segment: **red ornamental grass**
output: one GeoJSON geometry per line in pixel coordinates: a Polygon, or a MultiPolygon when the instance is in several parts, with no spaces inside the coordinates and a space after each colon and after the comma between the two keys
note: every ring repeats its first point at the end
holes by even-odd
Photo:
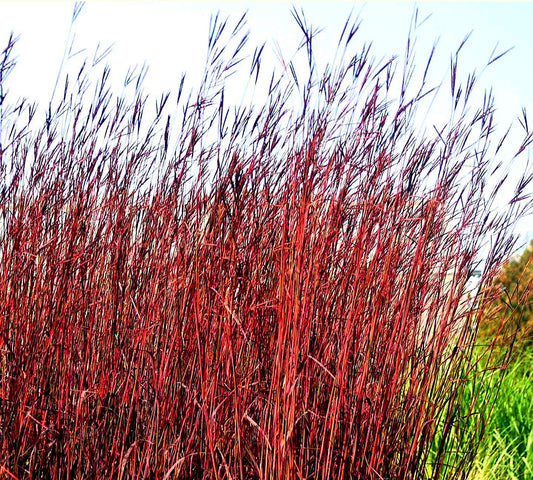
{"type": "Polygon", "coordinates": [[[489,176],[498,175],[498,142],[492,142],[494,105],[490,95],[476,111],[468,111],[474,76],[461,85],[452,61],[451,90],[454,121],[425,136],[415,135],[415,107],[425,101],[429,86],[417,76],[410,42],[404,63],[374,61],[367,47],[357,47],[357,24],[348,20],[338,42],[342,60],[318,72],[312,53],[313,32],[301,14],[293,12],[307,45],[299,53],[309,60],[309,71],[298,77],[292,61],[280,72],[265,76],[261,67],[262,48],[248,56],[244,17],[235,24],[212,19],[207,64],[202,83],[189,93],[185,76],[178,89],[153,101],[142,91],[143,71],[128,75],[123,96],[115,96],[109,86],[109,69],[98,62],[67,78],[44,112],[23,101],[4,100],[14,41],[2,53],[0,280],[0,468],[5,478],[298,479],[384,479],[461,478],[469,471],[493,400],[464,388],[475,371],[481,387],[484,377],[474,348],[477,323],[490,299],[484,292],[502,262],[512,251],[514,222],[529,210],[529,174],[519,180],[513,200],[503,209],[496,209],[501,182],[490,188],[489,176]],[[228,105],[225,95],[232,75],[250,69],[251,86],[264,93],[264,104],[228,105]],[[468,280],[487,241],[491,239],[479,291],[467,299],[468,280]]]}

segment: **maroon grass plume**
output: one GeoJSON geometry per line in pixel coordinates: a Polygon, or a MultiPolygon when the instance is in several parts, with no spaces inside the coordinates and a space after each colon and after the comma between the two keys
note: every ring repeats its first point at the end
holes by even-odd
{"type": "MultiPolygon", "coordinates": [[[[450,91],[454,121],[418,136],[415,121],[416,110],[433,92],[425,77],[433,54],[419,66],[415,64],[413,27],[404,60],[376,61],[368,44],[360,44],[357,21],[348,20],[339,34],[338,61],[319,70],[313,59],[312,43],[320,40],[300,12],[292,12],[304,39],[298,55],[273,74],[260,68],[264,47],[249,48],[245,16],[234,22],[214,17],[209,28],[207,64],[200,84],[190,87],[185,75],[176,89],[155,99],[143,91],[144,69],[129,72],[120,96],[110,86],[110,71],[101,56],[66,74],[45,109],[10,97],[7,90],[16,46],[12,37],[0,58],[1,117],[0,254],[0,476],[4,478],[269,479],[383,479],[465,478],[477,449],[494,396],[481,398],[474,390],[468,412],[463,409],[466,382],[481,363],[474,350],[478,320],[491,299],[485,289],[513,248],[512,226],[530,207],[530,170],[517,182],[514,196],[505,209],[497,208],[507,162],[495,163],[502,143],[494,138],[494,103],[491,96],[469,110],[477,78],[473,74],[463,81],[457,73],[457,52],[452,57],[450,91]],[[248,71],[256,101],[232,106],[227,100],[232,78],[248,71]],[[467,300],[467,282],[490,238],[479,292],[467,300]]],[[[528,132],[519,153],[532,141],[528,132]]]]}

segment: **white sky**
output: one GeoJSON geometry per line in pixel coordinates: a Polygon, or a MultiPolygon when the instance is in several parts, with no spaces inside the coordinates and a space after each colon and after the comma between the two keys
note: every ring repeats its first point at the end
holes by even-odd
{"type": "MultiPolygon", "coordinates": [[[[193,78],[203,70],[210,14],[220,11],[223,15],[229,14],[236,20],[248,9],[248,26],[253,47],[267,41],[266,50],[273,62],[276,40],[288,57],[295,52],[301,36],[290,12],[292,3],[283,1],[253,2],[236,1],[232,2],[107,1],[87,3],[75,25],[75,48],[84,48],[92,56],[98,43],[105,47],[113,44],[113,49],[106,61],[112,65],[112,78],[121,82],[129,66],[146,62],[150,67],[144,88],[154,95],[177,87],[181,72],[186,71],[193,78]]],[[[433,14],[417,32],[420,63],[424,62],[435,39],[440,37],[437,53],[432,69],[440,80],[449,71],[450,57],[466,34],[473,29],[473,34],[461,54],[458,75],[466,77],[471,69],[482,70],[498,42],[498,53],[514,46],[510,53],[487,69],[480,80],[483,87],[493,87],[498,110],[497,119],[502,128],[515,119],[524,107],[533,115],[533,27],[533,2],[447,2],[418,2],[419,18],[433,14]]],[[[51,95],[67,39],[74,2],[61,1],[51,2],[0,1],[0,48],[4,46],[11,31],[20,36],[15,51],[18,58],[17,67],[9,80],[11,100],[21,96],[46,104],[51,95]]],[[[363,23],[359,36],[362,41],[373,41],[374,53],[378,58],[403,53],[414,2],[359,2],[310,1],[293,3],[297,7],[304,9],[308,23],[324,29],[315,42],[315,52],[319,60],[329,61],[334,52],[338,36],[350,11],[360,15],[363,23]]],[[[520,225],[521,231],[533,231],[533,225],[529,227],[529,220],[520,225]]],[[[443,88],[450,88],[447,76],[443,88]]]]}

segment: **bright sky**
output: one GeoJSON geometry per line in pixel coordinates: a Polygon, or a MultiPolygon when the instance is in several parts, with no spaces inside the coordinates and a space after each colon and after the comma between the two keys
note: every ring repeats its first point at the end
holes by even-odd
{"type": "MultiPolygon", "coordinates": [[[[146,62],[150,67],[144,88],[155,95],[177,87],[181,72],[186,71],[193,78],[201,72],[205,56],[210,15],[219,11],[232,16],[236,20],[247,10],[252,46],[267,42],[266,50],[275,66],[276,41],[289,58],[295,51],[302,36],[290,13],[292,5],[303,9],[309,24],[324,28],[315,41],[315,52],[319,61],[329,61],[333,55],[339,34],[350,11],[361,16],[362,26],[359,36],[361,40],[373,42],[375,56],[379,58],[403,53],[414,5],[418,6],[420,19],[432,15],[417,31],[420,64],[425,61],[435,39],[439,37],[438,49],[432,69],[437,80],[444,80],[444,88],[448,88],[450,57],[466,34],[473,30],[472,36],[461,53],[458,75],[465,79],[470,70],[481,71],[498,43],[497,54],[513,46],[512,51],[486,69],[480,80],[483,89],[492,86],[498,110],[497,121],[503,127],[516,120],[523,106],[533,116],[533,30],[530,23],[533,18],[533,2],[383,2],[324,1],[292,2],[280,1],[250,2],[193,2],[147,1],[87,2],[74,27],[75,38],[74,49],[86,49],[86,54],[92,56],[99,42],[103,48],[113,45],[113,49],[106,61],[112,65],[112,75],[117,82],[123,79],[128,67],[146,62]]],[[[51,2],[0,1],[0,47],[4,46],[11,31],[20,36],[15,52],[18,58],[18,65],[9,80],[11,100],[21,96],[46,104],[51,95],[67,39],[74,2],[61,1],[51,2]]],[[[520,230],[530,232],[533,238],[533,227],[525,223],[520,230]]]]}

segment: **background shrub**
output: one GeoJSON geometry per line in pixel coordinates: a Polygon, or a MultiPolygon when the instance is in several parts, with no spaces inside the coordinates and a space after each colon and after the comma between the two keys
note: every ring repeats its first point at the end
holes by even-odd
{"type": "Polygon", "coordinates": [[[511,258],[504,266],[494,281],[494,287],[498,294],[498,299],[487,313],[480,326],[480,337],[489,340],[493,340],[500,344],[509,344],[514,343],[518,350],[531,347],[533,336],[533,319],[532,315],[533,301],[533,266],[532,262],[533,244],[533,239],[529,245],[519,257],[511,258]]]}

